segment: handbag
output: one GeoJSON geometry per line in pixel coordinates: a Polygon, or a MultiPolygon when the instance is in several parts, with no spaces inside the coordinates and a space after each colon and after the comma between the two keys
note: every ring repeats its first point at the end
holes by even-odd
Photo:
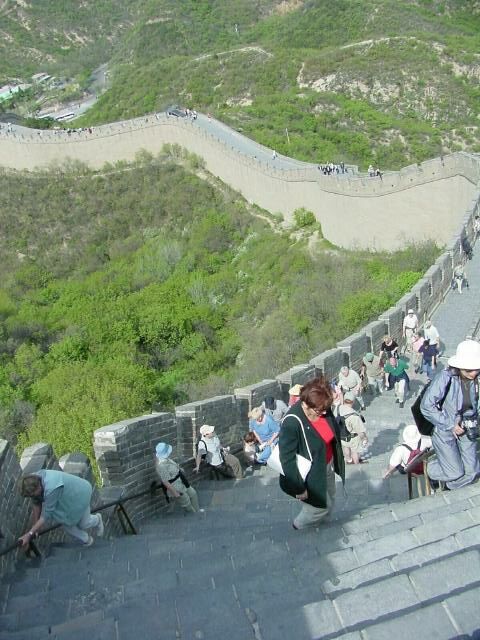
{"type": "MultiPolygon", "coordinates": [[[[304,481],[310,471],[312,464],[312,455],[305,434],[303,424],[299,417],[292,414],[289,414],[298,419],[300,424],[307,449],[309,458],[306,458],[297,453],[296,456],[296,462],[299,473],[304,481]]],[[[266,462],[269,467],[276,472],[282,475],[285,475],[281,464],[279,446],[278,444],[272,447],[272,451],[266,462]]]]}

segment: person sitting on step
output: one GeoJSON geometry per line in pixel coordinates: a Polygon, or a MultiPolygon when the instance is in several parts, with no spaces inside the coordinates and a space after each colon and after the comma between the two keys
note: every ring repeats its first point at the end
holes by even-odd
{"type": "Polygon", "coordinates": [[[272,451],[272,446],[277,443],[279,434],[280,427],[273,419],[270,415],[267,415],[262,407],[254,407],[247,416],[250,418],[249,425],[250,431],[254,433],[260,450],[256,458],[256,462],[260,464],[265,464],[272,451]]]}
{"type": "MultiPolygon", "coordinates": [[[[412,453],[419,453],[431,448],[432,442],[430,437],[421,435],[415,423],[404,427],[402,434],[402,443],[395,448],[390,458],[388,467],[383,474],[384,479],[388,478],[397,471],[403,474],[412,457],[412,453]]],[[[420,475],[420,466],[416,474],[420,475]]],[[[423,463],[421,463],[421,469],[423,474],[423,463]]]]}
{"type": "Polygon", "coordinates": [[[215,432],[215,426],[205,424],[200,429],[201,438],[198,443],[195,472],[199,473],[200,465],[203,460],[215,471],[226,477],[241,479],[243,476],[243,471],[240,462],[237,457],[231,454],[228,449],[222,447],[219,439],[215,432]]]}

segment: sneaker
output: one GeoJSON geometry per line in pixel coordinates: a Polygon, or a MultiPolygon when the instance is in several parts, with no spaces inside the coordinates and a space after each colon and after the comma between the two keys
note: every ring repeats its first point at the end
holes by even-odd
{"type": "Polygon", "coordinates": [[[97,537],[103,537],[104,533],[104,525],[102,517],[100,513],[98,513],[99,522],[96,528],[96,533],[97,537]]]}
{"type": "Polygon", "coordinates": [[[204,508],[200,508],[199,511],[199,513],[205,513],[205,509],[204,508]]]}
{"type": "Polygon", "coordinates": [[[94,540],[92,536],[88,535],[87,541],[80,544],[84,547],[90,547],[94,542],[94,540]]]}

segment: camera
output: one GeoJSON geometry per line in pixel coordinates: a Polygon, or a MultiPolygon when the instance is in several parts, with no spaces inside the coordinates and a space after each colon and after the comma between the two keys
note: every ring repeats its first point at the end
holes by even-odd
{"type": "Polygon", "coordinates": [[[479,437],[479,429],[477,420],[464,419],[466,420],[462,420],[461,426],[465,431],[465,433],[468,439],[473,442],[479,437]]]}

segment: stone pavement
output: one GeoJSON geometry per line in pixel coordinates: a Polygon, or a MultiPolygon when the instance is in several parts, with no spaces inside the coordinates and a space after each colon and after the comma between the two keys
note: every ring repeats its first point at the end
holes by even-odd
{"type": "Polygon", "coordinates": [[[331,522],[314,531],[294,532],[290,521],[298,506],[280,491],[275,475],[264,467],[242,481],[203,481],[199,487],[204,514],[186,514],[176,510],[142,526],[141,535],[98,541],[92,548],[82,550],[72,545],[53,546],[44,561],[25,563],[1,586],[0,640],[130,640],[134,637],[164,640],[275,640],[282,638],[301,640],[344,638],[351,640],[398,638],[420,632],[423,640],[456,638],[480,630],[478,603],[480,577],[480,488],[478,484],[434,497],[350,512],[347,517],[337,511],[331,522]]]}

